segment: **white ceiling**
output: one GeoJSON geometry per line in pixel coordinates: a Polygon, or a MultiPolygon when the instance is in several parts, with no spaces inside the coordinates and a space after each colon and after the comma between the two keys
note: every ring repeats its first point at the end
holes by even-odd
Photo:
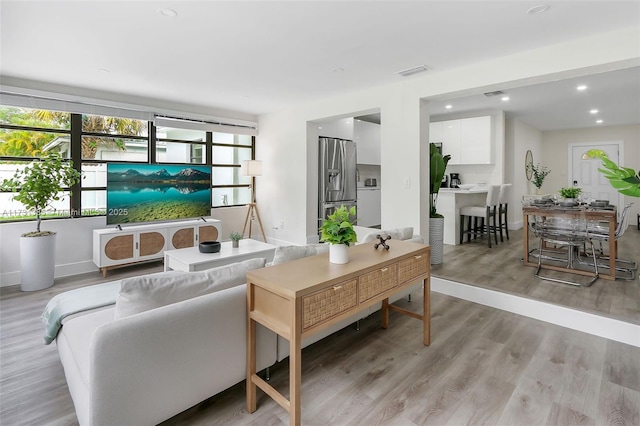
{"type": "MultiPolygon", "coordinates": [[[[397,71],[423,64],[437,72],[484,60],[630,26],[640,26],[640,2],[636,1],[333,1],[96,1],[14,1],[0,0],[0,76],[48,83],[178,103],[256,114],[272,112],[301,102],[404,80],[397,71]],[[550,5],[548,12],[537,15],[527,15],[527,9],[541,4],[550,5]],[[168,8],[175,10],[178,16],[167,17],[160,12],[168,8]]],[[[541,88],[510,90],[514,113],[528,118],[527,107],[544,103],[541,88]]],[[[550,123],[541,126],[557,126],[559,116],[567,119],[571,110],[577,114],[592,104],[564,106],[555,101],[530,120],[550,123]]],[[[635,75],[625,75],[625,82],[636,83],[626,93],[619,79],[598,83],[618,91],[608,96],[637,108],[630,96],[639,94],[637,69],[635,75]]],[[[608,101],[593,103],[612,116],[621,116],[623,111],[608,101]]],[[[560,86],[553,86],[553,93],[560,93],[560,86]]],[[[456,109],[466,108],[461,102],[456,109]]]]}

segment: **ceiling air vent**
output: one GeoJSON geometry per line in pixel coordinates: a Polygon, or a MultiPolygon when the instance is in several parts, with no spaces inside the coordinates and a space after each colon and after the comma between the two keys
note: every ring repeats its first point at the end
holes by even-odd
{"type": "Polygon", "coordinates": [[[416,74],[427,71],[430,69],[426,66],[424,65],[420,65],[412,68],[399,71],[396,73],[404,77],[410,76],[416,74]]]}
{"type": "Polygon", "coordinates": [[[497,91],[488,92],[484,93],[485,96],[490,97],[502,95],[504,94],[504,92],[499,90],[497,91]]]}

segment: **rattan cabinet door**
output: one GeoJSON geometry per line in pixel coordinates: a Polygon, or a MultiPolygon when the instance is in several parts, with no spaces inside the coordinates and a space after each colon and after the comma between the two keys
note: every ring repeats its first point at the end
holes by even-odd
{"type": "Polygon", "coordinates": [[[139,232],[139,257],[144,258],[150,256],[157,257],[157,255],[163,251],[165,247],[166,239],[163,232],[152,231],[154,232],[139,232]]]}
{"type": "Polygon", "coordinates": [[[303,298],[303,330],[308,329],[329,319],[357,305],[357,279],[349,281],[327,288],[303,298]]]}

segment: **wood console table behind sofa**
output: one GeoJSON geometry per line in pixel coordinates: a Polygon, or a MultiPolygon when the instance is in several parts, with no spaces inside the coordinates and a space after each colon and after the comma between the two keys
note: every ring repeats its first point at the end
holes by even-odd
{"type": "Polygon", "coordinates": [[[372,244],[353,246],[349,249],[350,262],[344,265],[331,264],[326,253],[252,271],[247,274],[248,331],[247,336],[247,410],[252,413],[256,410],[256,385],[289,412],[291,425],[301,425],[301,345],[302,339],[375,304],[382,301],[382,327],[387,329],[390,309],[423,320],[423,344],[430,345],[430,247],[423,244],[393,240],[389,251],[381,249],[375,250],[372,244]],[[290,399],[288,400],[270,385],[256,374],[256,323],[261,324],[290,341],[290,399]],[[419,280],[424,280],[423,315],[388,304],[388,297],[419,280]]]}

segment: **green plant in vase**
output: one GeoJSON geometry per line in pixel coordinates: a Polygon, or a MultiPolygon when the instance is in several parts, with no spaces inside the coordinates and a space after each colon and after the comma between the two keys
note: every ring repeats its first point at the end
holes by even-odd
{"type": "Polygon", "coordinates": [[[237,248],[239,245],[239,240],[241,240],[243,235],[236,231],[234,231],[229,234],[229,237],[232,242],[232,247],[237,248]]]}
{"type": "Polygon", "coordinates": [[[559,190],[559,193],[562,198],[569,199],[576,199],[581,192],[582,192],[581,188],[577,187],[564,187],[559,190]]]}
{"type": "Polygon", "coordinates": [[[330,244],[329,251],[329,260],[331,263],[342,264],[348,263],[349,259],[348,247],[353,243],[357,242],[357,235],[353,227],[355,221],[350,218],[356,216],[356,208],[352,206],[349,210],[343,205],[327,217],[320,228],[321,236],[321,240],[330,244]]]}
{"type": "Polygon", "coordinates": [[[539,163],[536,164],[530,163],[527,164],[527,169],[532,172],[532,177],[531,181],[538,190],[540,190],[546,177],[552,172],[545,166],[543,166],[539,163]]]}

